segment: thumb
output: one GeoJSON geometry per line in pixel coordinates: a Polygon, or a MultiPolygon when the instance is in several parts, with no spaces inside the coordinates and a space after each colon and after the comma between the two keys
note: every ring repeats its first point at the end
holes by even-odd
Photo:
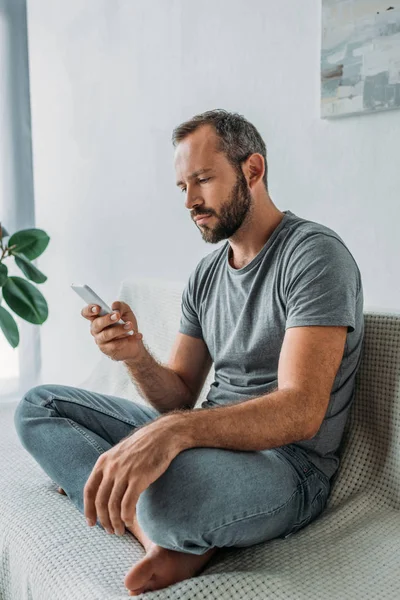
{"type": "Polygon", "coordinates": [[[121,314],[121,319],[126,322],[129,321],[133,324],[134,331],[137,331],[136,335],[142,338],[142,334],[138,333],[138,326],[136,318],[132,310],[128,304],[122,301],[114,301],[111,306],[113,311],[117,311],[121,314]]]}
{"type": "Polygon", "coordinates": [[[114,301],[111,306],[113,311],[117,311],[120,313],[122,320],[127,321],[132,321],[132,320],[136,321],[135,317],[133,312],[128,304],[122,301],[114,301]]]}
{"type": "Polygon", "coordinates": [[[121,317],[122,318],[124,314],[128,313],[133,314],[132,311],[127,303],[120,301],[114,301],[111,306],[111,307],[113,311],[117,311],[120,313],[121,317]]]}

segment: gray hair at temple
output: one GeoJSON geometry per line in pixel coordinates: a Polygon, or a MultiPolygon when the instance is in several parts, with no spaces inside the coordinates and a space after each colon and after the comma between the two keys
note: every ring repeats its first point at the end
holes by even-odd
{"type": "Polygon", "coordinates": [[[223,109],[216,109],[196,115],[189,120],[179,125],[173,130],[172,139],[174,147],[187,136],[203,125],[209,124],[213,126],[219,139],[217,150],[224,153],[228,160],[239,174],[244,175],[240,165],[253,153],[258,153],[263,156],[265,164],[265,171],[263,177],[266,190],[268,191],[268,176],[267,155],[266,146],[256,127],[240,114],[229,112],[223,109]]]}

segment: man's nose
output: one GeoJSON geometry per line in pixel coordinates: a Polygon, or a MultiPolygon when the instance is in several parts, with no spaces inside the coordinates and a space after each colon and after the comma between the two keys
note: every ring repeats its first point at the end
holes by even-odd
{"type": "Polygon", "coordinates": [[[186,208],[191,209],[193,209],[193,206],[199,203],[200,199],[198,195],[192,190],[188,189],[186,192],[185,204],[186,208]]]}

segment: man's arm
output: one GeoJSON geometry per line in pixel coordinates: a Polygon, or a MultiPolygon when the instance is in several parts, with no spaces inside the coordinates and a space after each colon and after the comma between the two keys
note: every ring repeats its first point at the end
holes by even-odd
{"type": "Polygon", "coordinates": [[[333,384],[343,356],[347,332],[347,327],[337,326],[309,326],[287,328],[281,349],[278,368],[278,390],[263,396],[227,406],[191,411],[174,411],[167,416],[174,420],[176,425],[180,423],[180,437],[182,450],[194,447],[212,447],[248,451],[258,451],[268,449],[311,438],[317,433],[323,421],[328,405],[333,384]]]}
{"type": "Polygon", "coordinates": [[[138,392],[150,405],[161,413],[166,413],[177,408],[184,410],[191,408],[192,400],[192,395],[188,387],[179,375],[172,369],[166,365],[159,364],[157,360],[150,353],[142,342],[142,351],[139,357],[134,360],[127,360],[123,361],[128,371],[131,380],[134,384],[138,392]]]}

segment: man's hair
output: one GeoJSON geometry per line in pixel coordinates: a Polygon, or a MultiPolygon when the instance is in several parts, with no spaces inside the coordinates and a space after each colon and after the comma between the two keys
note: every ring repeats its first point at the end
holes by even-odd
{"type": "Polygon", "coordinates": [[[261,136],[255,126],[238,113],[232,113],[222,109],[216,109],[196,115],[189,120],[179,125],[173,130],[172,139],[174,147],[187,136],[203,125],[209,124],[212,125],[219,139],[217,151],[224,153],[229,161],[238,173],[242,174],[241,165],[252,153],[259,153],[264,157],[265,165],[265,171],[263,177],[263,181],[268,192],[268,178],[267,155],[266,146],[261,136]]]}

